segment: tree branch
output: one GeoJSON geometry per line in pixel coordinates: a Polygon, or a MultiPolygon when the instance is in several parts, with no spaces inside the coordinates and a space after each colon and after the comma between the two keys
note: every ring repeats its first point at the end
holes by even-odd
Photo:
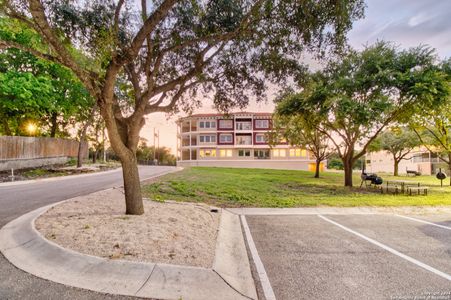
{"type": "Polygon", "coordinates": [[[44,8],[42,4],[39,0],[28,0],[30,12],[37,27],[39,32],[40,32],[46,41],[55,51],[59,56],[64,65],[72,70],[77,76],[80,80],[86,84],[88,89],[94,91],[95,89],[92,82],[86,78],[92,74],[82,69],[75,61],[75,60],[69,52],[63,45],[56,35],[48,22],[46,17],[44,8]]]}

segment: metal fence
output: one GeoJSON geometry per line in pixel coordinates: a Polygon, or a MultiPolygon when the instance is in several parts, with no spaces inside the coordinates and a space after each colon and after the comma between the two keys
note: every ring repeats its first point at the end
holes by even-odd
{"type": "MultiPolygon", "coordinates": [[[[79,142],[74,140],[70,140],[54,138],[40,137],[5,136],[0,136],[0,160],[32,159],[39,158],[64,157],[76,157],[78,153],[78,148],[79,142]]],[[[86,152],[82,157],[87,157],[88,147],[83,147],[84,151],[86,152]]]]}

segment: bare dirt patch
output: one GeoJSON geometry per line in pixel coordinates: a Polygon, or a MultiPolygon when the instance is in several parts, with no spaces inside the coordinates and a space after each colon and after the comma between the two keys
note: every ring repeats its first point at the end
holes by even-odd
{"type": "Polygon", "coordinates": [[[64,247],[81,253],[113,259],[118,259],[145,262],[154,262],[194,266],[210,268],[213,264],[220,213],[212,213],[208,206],[200,204],[182,203],[162,203],[144,200],[145,214],[140,216],[124,215],[125,209],[124,197],[121,190],[115,189],[98,192],[82,197],[78,197],[50,209],[36,220],[35,226],[46,238],[64,247]]]}

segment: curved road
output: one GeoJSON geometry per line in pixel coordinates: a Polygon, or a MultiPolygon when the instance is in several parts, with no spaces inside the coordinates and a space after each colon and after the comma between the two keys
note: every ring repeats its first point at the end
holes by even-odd
{"type": "MultiPolygon", "coordinates": [[[[46,205],[67,199],[101,190],[122,185],[122,171],[120,169],[112,171],[86,175],[74,176],[47,181],[38,181],[30,183],[14,185],[0,185],[0,228],[12,220],[30,211],[46,205]]],[[[107,295],[69,287],[35,277],[16,268],[12,265],[0,254],[0,299],[105,299],[133,299],[129,297],[107,295]]],[[[153,176],[167,173],[174,170],[174,167],[144,166],[139,168],[142,181],[153,176]]]]}

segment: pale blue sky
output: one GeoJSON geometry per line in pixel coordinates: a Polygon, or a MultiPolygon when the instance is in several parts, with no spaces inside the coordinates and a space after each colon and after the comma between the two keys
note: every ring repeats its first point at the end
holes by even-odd
{"type": "Polygon", "coordinates": [[[394,42],[404,48],[416,46],[420,44],[426,44],[436,49],[438,54],[442,57],[451,57],[451,0],[366,0],[366,7],[365,18],[354,23],[353,28],[348,35],[350,44],[354,47],[358,48],[367,43],[371,44],[380,39],[394,42]]]}

